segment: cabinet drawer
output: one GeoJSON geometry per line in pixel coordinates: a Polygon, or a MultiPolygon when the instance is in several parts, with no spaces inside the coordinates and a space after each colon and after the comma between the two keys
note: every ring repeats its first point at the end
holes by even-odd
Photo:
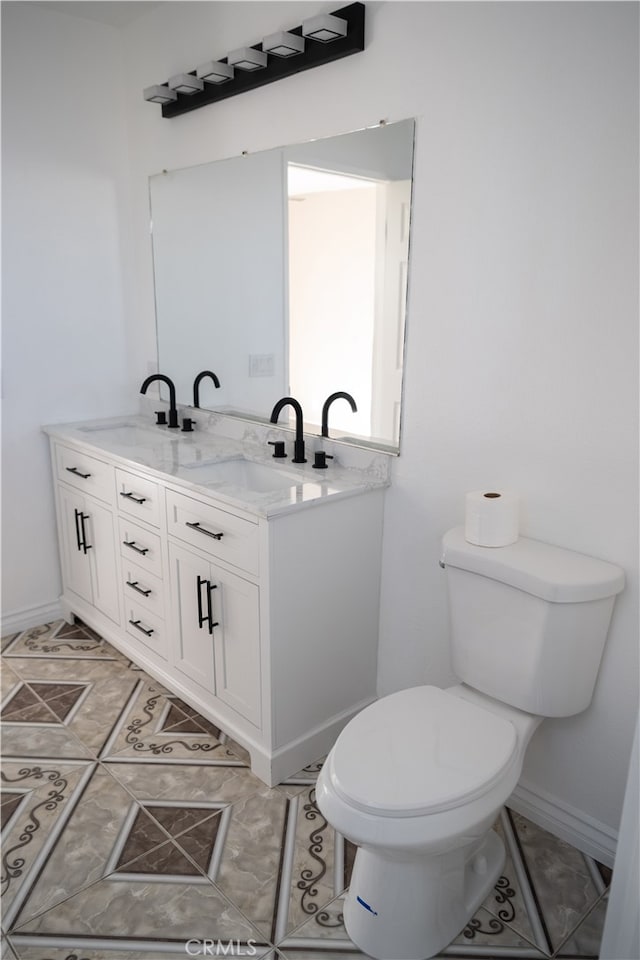
{"type": "Polygon", "coordinates": [[[163,581],[148,571],[125,558],[122,563],[123,585],[125,604],[139,604],[159,617],[164,618],[165,610],[163,581]]]}
{"type": "Polygon", "coordinates": [[[161,579],[162,575],[161,541],[158,535],[124,517],[119,517],[120,552],[122,557],[127,560],[132,560],[146,571],[161,579]]]}
{"type": "Polygon", "coordinates": [[[206,552],[213,557],[228,562],[256,576],[259,572],[258,524],[227,512],[213,505],[183,495],[167,489],[167,510],[168,530],[170,534],[206,552]]]}
{"type": "Polygon", "coordinates": [[[71,448],[56,444],[56,464],[57,476],[59,480],[108,503],[113,503],[114,495],[114,467],[91,456],[71,448]]]}
{"type": "Polygon", "coordinates": [[[118,508],[120,512],[140,519],[155,526],[159,526],[159,488],[157,483],[153,480],[141,477],[116,467],[115,473],[118,498],[118,508]]]}
{"type": "Polygon", "coordinates": [[[166,661],[168,657],[168,634],[164,620],[144,608],[128,602],[125,605],[125,621],[127,634],[148,650],[166,661]]]}

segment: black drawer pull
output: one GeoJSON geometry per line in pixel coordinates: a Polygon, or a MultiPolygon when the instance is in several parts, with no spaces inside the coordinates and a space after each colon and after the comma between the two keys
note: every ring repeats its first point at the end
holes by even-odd
{"type": "Polygon", "coordinates": [[[135,620],[129,619],[129,623],[141,632],[145,634],[146,636],[150,637],[154,631],[153,629],[147,629],[141,626],[141,620],[135,620]]]}
{"type": "Polygon", "coordinates": [[[143,497],[139,497],[135,496],[132,492],[120,492],[120,496],[131,500],[139,504],[143,504],[147,498],[143,497]]]}
{"type": "Polygon", "coordinates": [[[126,583],[128,586],[143,596],[148,597],[152,593],[152,589],[143,589],[138,585],[138,581],[132,582],[127,580],[126,583]]]}
{"type": "Polygon", "coordinates": [[[130,548],[139,554],[144,555],[149,552],[149,548],[143,548],[136,545],[135,541],[127,542],[129,541],[123,541],[123,544],[130,548]]]}
{"type": "Polygon", "coordinates": [[[186,525],[191,528],[196,530],[201,533],[213,538],[220,540],[223,536],[222,532],[218,533],[214,533],[207,530],[201,527],[199,522],[191,522],[185,521],[186,525]]]}
{"type": "Polygon", "coordinates": [[[88,479],[92,475],[89,473],[84,474],[80,472],[80,470],[76,467],[65,467],[66,471],[84,479],[88,479]]]}

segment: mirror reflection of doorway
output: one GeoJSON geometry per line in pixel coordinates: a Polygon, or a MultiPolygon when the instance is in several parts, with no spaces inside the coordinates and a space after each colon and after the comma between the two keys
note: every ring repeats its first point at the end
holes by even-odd
{"type": "Polygon", "coordinates": [[[291,394],[301,401],[307,421],[320,423],[322,405],[328,391],[345,390],[354,396],[359,409],[355,415],[347,404],[335,403],[330,414],[333,437],[342,430],[365,436],[384,436],[390,424],[380,422],[381,411],[386,409],[392,414],[400,405],[407,249],[402,225],[410,202],[410,181],[380,181],[288,163],[287,167],[289,206],[288,229],[289,301],[289,373],[291,394]],[[373,405],[374,388],[384,390],[384,403],[373,405]],[[327,392],[326,369],[334,370],[335,381],[327,392]]]}

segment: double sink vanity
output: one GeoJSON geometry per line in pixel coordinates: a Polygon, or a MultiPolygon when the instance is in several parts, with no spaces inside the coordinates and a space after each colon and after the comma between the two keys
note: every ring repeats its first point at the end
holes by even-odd
{"type": "Polygon", "coordinates": [[[69,622],[75,615],[250,751],[252,770],[271,787],[323,755],[352,716],[375,698],[383,502],[388,472],[331,465],[330,471],[273,459],[272,449],[256,427],[243,440],[214,433],[200,426],[187,435],[153,425],[151,417],[139,415],[124,418],[46,427],[51,445],[63,586],[62,609],[69,622]]]}
{"type": "Polygon", "coordinates": [[[154,425],[154,400],[143,395],[139,416],[45,428],[51,441],[65,618],[76,616],[249,750],[253,771],[271,786],[324,755],[348,720],[376,697],[377,653],[383,502],[392,456],[399,453],[414,135],[411,119],[157,174],[149,178],[157,355],[149,369],[170,371],[171,377],[151,372],[140,389],[162,380],[169,389],[168,423],[154,425]],[[284,406],[296,410],[296,436],[263,420],[268,409],[274,424],[284,406]],[[303,436],[303,407],[309,424],[322,424],[322,436],[303,436]],[[334,443],[328,440],[328,406],[336,399],[344,400],[331,412],[334,443]],[[186,416],[179,430],[178,405],[186,416]]]}

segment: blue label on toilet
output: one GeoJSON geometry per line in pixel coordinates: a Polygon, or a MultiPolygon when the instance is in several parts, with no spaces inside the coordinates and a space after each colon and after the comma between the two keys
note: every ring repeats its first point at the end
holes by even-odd
{"type": "Polygon", "coordinates": [[[358,903],[375,916],[379,915],[374,909],[359,896],[357,896],[356,899],[358,903]]]}

